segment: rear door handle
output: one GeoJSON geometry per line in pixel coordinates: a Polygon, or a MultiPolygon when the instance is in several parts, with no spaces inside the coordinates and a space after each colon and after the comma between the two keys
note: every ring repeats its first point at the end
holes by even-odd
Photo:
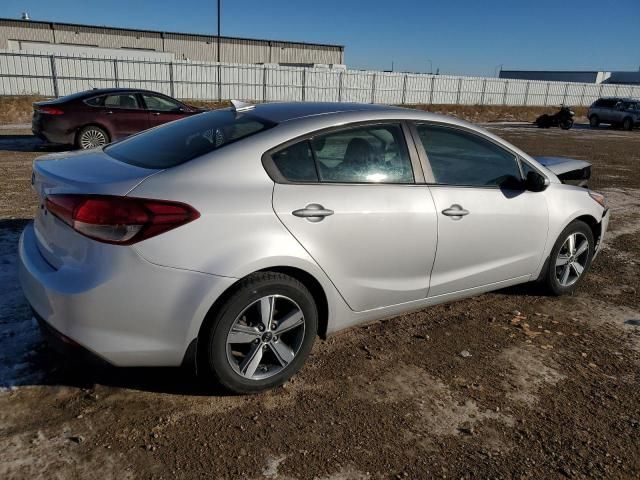
{"type": "Polygon", "coordinates": [[[157,116],[161,115],[160,114],[160,112],[152,112],[152,115],[157,116]]]}
{"type": "Polygon", "coordinates": [[[113,114],[113,111],[109,110],[110,111],[106,111],[106,114],[110,115],[113,114]]]}
{"type": "Polygon", "coordinates": [[[443,210],[441,213],[446,216],[453,217],[454,220],[457,220],[471,213],[458,204],[453,204],[448,208],[443,210]]]}
{"type": "Polygon", "coordinates": [[[311,204],[309,204],[304,208],[295,210],[291,213],[297,217],[304,218],[313,223],[318,222],[322,220],[326,217],[334,214],[334,210],[326,209],[322,205],[314,203],[311,204]]]}

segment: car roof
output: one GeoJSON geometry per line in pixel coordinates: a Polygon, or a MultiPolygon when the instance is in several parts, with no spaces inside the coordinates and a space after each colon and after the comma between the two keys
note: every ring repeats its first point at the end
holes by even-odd
{"type": "Polygon", "coordinates": [[[163,95],[162,93],[149,90],[145,89],[134,88],[114,87],[112,88],[96,88],[77,93],[80,95],[84,95],[88,96],[108,94],[112,93],[131,92],[149,93],[163,95]]]}
{"type": "Polygon", "coordinates": [[[372,113],[377,112],[397,112],[405,110],[403,108],[385,105],[359,103],[337,102],[275,102],[256,105],[254,111],[255,115],[275,123],[280,123],[303,118],[322,115],[356,112],[368,112],[372,113]]]}
{"type": "Polygon", "coordinates": [[[627,97],[602,97],[598,99],[601,100],[620,101],[627,101],[636,102],[639,100],[638,99],[627,97]]]}

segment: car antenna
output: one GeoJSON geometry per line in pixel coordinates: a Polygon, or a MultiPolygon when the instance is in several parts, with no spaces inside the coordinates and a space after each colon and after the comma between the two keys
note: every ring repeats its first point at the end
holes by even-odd
{"type": "Polygon", "coordinates": [[[231,101],[234,111],[239,112],[243,112],[255,109],[255,105],[238,100],[231,100],[231,101]]]}

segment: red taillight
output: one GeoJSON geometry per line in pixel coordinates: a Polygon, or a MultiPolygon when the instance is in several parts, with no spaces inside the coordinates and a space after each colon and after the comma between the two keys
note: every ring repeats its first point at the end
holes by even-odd
{"type": "Polygon", "coordinates": [[[64,111],[58,108],[45,106],[36,106],[35,108],[39,113],[53,115],[60,115],[64,114],[64,111]]]}
{"type": "Polygon", "coordinates": [[[123,245],[129,245],[160,234],[197,219],[200,215],[195,209],[183,203],[160,200],[124,197],[88,195],[49,195],[46,200],[47,210],[80,233],[86,236],[102,242],[123,245]]]}

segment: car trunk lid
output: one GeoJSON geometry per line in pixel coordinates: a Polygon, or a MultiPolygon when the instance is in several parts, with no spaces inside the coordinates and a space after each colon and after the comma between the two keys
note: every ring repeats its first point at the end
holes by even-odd
{"type": "Polygon", "coordinates": [[[44,258],[55,268],[59,268],[63,265],[73,265],[82,263],[90,253],[89,250],[95,242],[81,235],[46,210],[46,196],[56,194],[87,194],[125,196],[144,180],[161,170],[148,169],[122,163],[112,158],[99,149],[84,151],[85,152],[52,154],[35,160],[33,165],[32,184],[39,197],[39,206],[35,221],[35,228],[39,248],[44,258]]]}

